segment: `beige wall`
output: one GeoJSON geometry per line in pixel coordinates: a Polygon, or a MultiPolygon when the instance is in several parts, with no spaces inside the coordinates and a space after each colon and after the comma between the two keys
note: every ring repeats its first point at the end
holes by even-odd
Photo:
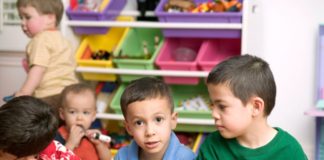
{"type": "Polygon", "coordinates": [[[1,106],[4,102],[2,100],[3,97],[12,94],[20,88],[24,81],[26,77],[26,74],[21,65],[21,61],[24,56],[24,54],[23,53],[19,53],[7,52],[0,51],[0,98],[1,98],[0,102],[1,106]]]}

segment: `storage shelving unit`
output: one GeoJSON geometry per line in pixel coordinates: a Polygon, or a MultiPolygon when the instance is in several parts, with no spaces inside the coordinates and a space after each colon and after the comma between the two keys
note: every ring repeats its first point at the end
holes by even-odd
{"type": "MultiPolygon", "coordinates": [[[[316,129],[315,135],[316,139],[315,138],[316,144],[316,148],[315,146],[316,151],[315,156],[316,160],[320,160],[324,159],[324,110],[314,107],[312,107],[312,108],[306,111],[305,114],[311,116],[315,117],[316,129]]],[[[316,72],[317,78],[316,86],[317,91],[316,95],[316,100],[318,100],[324,96],[322,92],[324,88],[324,24],[321,24],[319,28],[318,44],[317,65],[317,74],[316,72]]]]}
{"type": "MultiPolygon", "coordinates": [[[[88,21],[78,21],[68,20],[65,15],[61,24],[61,29],[64,34],[71,38],[72,37],[73,44],[77,45],[80,41],[80,37],[74,34],[71,27],[75,26],[90,27],[128,27],[151,28],[166,28],[199,29],[230,29],[241,30],[241,54],[245,54],[247,53],[256,55],[262,57],[260,50],[263,45],[253,45],[255,44],[259,44],[262,39],[262,23],[262,4],[261,0],[245,0],[243,3],[242,23],[173,23],[151,22],[143,22],[139,21],[133,22],[101,21],[100,22],[88,21]]],[[[142,70],[105,68],[85,67],[77,67],[76,72],[81,72],[107,74],[143,75],[167,76],[186,77],[198,77],[203,78],[208,76],[208,72],[204,71],[191,71],[157,70],[142,70]]],[[[183,118],[178,118],[178,124],[205,125],[214,125],[214,121],[211,119],[183,118]]],[[[138,16],[139,14],[134,6],[137,2],[134,0],[128,0],[126,7],[121,13],[122,16],[138,16]]],[[[122,115],[107,113],[100,113],[96,116],[102,119],[119,120],[123,119],[122,115]]],[[[145,15],[154,15],[153,11],[145,15]]],[[[64,0],[66,7],[69,0],[64,0]]]]}

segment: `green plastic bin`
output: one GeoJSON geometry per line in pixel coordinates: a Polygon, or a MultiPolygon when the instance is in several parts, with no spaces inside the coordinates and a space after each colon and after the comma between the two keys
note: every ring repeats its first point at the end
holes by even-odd
{"type": "MultiPolygon", "coordinates": [[[[156,68],[154,62],[160,49],[162,45],[164,40],[160,29],[138,28],[131,28],[124,38],[122,42],[118,45],[114,52],[114,56],[113,61],[117,68],[124,69],[152,70],[156,68]],[[143,47],[144,43],[146,43],[147,49],[149,54],[151,55],[150,58],[146,59],[143,58],[145,54],[143,47]]],[[[145,76],[142,75],[120,75],[121,82],[129,82],[135,79],[141,78],[145,76]]]]}
{"type": "MultiPolygon", "coordinates": [[[[185,99],[191,98],[198,95],[208,98],[208,94],[206,86],[202,83],[201,83],[197,85],[174,85],[170,86],[172,91],[174,102],[174,106],[178,107],[179,102],[185,99]]],[[[176,128],[176,131],[198,132],[210,132],[215,131],[215,129],[214,125],[210,126],[204,125],[179,124],[178,124],[176,128]]],[[[179,111],[175,108],[175,111],[178,112],[178,117],[181,118],[189,118],[212,119],[211,115],[211,111],[197,111],[181,110],[179,111]]],[[[120,106],[120,99],[123,92],[127,84],[128,83],[122,83],[117,90],[115,95],[112,100],[110,104],[111,109],[116,113],[118,114],[122,114],[122,112],[120,106]]]]}

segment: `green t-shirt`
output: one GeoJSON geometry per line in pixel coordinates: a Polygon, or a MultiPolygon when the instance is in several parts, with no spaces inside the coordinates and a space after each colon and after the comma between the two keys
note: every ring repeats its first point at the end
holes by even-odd
{"type": "Polygon", "coordinates": [[[222,137],[218,131],[211,133],[205,140],[201,146],[198,153],[197,160],[308,160],[301,146],[294,137],[293,138],[290,134],[279,128],[275,128],[278,132],[274,138],[269,143],[264,146],[254,149],[247,148],[240,145],[236,139],[226,139],[222,137]]]}

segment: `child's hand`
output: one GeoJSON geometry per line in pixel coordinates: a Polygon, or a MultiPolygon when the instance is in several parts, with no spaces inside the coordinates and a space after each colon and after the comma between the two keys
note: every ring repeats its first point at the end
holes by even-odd
{"type": "Polygon", "coordinates": [[[101,132],[99,130],[95,129],[90,129],[86,131],[86,136],[89,138],[91,142],[97,146],[98,145],[103,145],[108,146],[109,144],[109,142],[105,142],[98,139],[96,139],[94,138],[94,134],[98,133],[101,134],[101,132]]]}
{"type": "Polygon", "coordinates": [[[78,147],[83,136],[85,136],[85,132],[83,128],[80,126],[76,125],[72,125],[70,129],[70,134],[66,143],[66,147],[72,150],[74,150],[74,148],[78,147]]]}
{"type": "Polygon", "coordinates": [[[109,143],[104,141],[99,140],[94,138],[93,135],[96,133],[100,133],[100,134],[102,133],[98,130],[94,129],[90,129],[86,131],[86,134],[89,139],[95,146],[100,160],[111,160],[111,153],[109,149],[109,143]]]}

